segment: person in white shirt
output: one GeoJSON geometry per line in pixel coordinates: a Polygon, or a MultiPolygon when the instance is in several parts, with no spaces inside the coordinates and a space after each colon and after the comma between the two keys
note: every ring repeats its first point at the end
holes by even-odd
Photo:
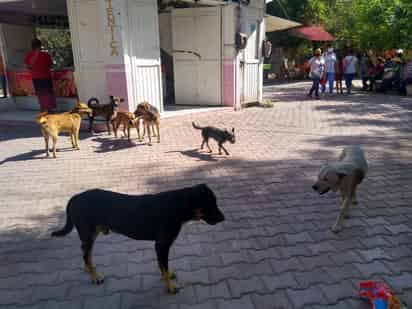
{"type": "Polygon", "coordinates": [[[324,73],[324,69],[325,63],[323,57],[320,55],[322,54],[321,49],[320,50],[319,48],[315,50],[315,54],[309,61],[310,69],[310,73],[309,75],[313,82],[312,87],[308,95],[310,97],[312,97],[313,92],[315,92],[316,99],[319,99],[319,84],[320,80],[324,73]]]}
{"type": "MultiPolygon", "coordinates": [[[[327,51],[324,55],[325,65],[326,80],[328,81],[329,87],[329,93],[333,94],[334,83],[335,71],[335,67],[337,62],[337,58],[332,47],[329,44],[327,51]]],[[[322,94],[324,94],[326,90],[326,84],[322,85],[322,94]]]]}
{"type": "Polygon", "coordinates": [[[353,50],[349,50],[348,55],[344,58],[343,63],[345,80],[346,88],[348,94],[350,94],[352,89],[352,82],[356,74],[357,70],[357,68],[358,58],[353,54],[353,50]]]}

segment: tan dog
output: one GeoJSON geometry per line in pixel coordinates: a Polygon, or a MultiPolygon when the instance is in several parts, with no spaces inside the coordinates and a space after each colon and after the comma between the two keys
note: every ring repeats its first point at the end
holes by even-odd
{"type": "Polygon", "coordinates": [[[89,108],[86,103],[85,103],[78,101],[75,106],[71,111],[71,113],[76,113],[80,115],[82,118],[85,114],[86,115],[90,116],[92,113],[92,109],[89,108]]]}
{"type": "Polygon", "coordinates": [[[154,137],[155,131],[154,126],[157,130],[157,140],[160,144],[160,114],[156,107],[153,106],[147,102],[143,102],[138,105],[136,110],[134,113],[137,118],[136,128],[139,140],[141,141],[139,126],[140,124],[140,119],[142,119],[144,127],[143,138],[146,130],[149,140],[149,145],[151,145],[151,127],[154,137]]]}
{"type": "Polygon", "coordinates": [[[117,138],[117,131],[121,124],[123,126],[123,130],[124,136],[128,136],[127,137],[130,142],[130,129],[132,126],[136,126],[138,121],[135,116],[134,113],[130,112],[118,111],[116,116],[114,120],[113,121],[113,128],[115,137],[117,138]]]}
{"type": "Polygon", "coordinates": [[[49,137],[51,137],[53,142],[53,158],[56,158],[56,145],[59,133],[62,132],[69,132],[70,134],[72,145],[74,149],[78,150],[80,149],[78,143],[80,126],[81,124],[81,117],[78,113],[64,112],[66,113],[54,114],[40,113],[37,117],[37,121],[40,125],[42,134],[45,140],[46,156],[49,157],[49,137]]]}
{"type": "Polygon", "coordinates": [[[339,232],[342,228],[342,222],[344,218],[349,216],[350,208],[352,204],[357,204],[356,193],[357,187],[362,181],[366,175],[368,169],[368,165],[363,150],[358,146],[351,146],[344,149],[337,163],[329,164],[323,166],[318,176],[318,181],[311,187],[320,194],[324,194],[331,190],[335,192],[339,190],[342,197],[342,201],[341,210],[332,229],[333,232],[339,232]]]}

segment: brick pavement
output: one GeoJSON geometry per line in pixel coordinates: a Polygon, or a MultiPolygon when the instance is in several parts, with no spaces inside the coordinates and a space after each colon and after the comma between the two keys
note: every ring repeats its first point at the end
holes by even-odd
{"type": "Polygon", "coordinates": [[[53,308],[112,308],[235,309],[312,308],[370,308],[356,297],[357,282],[363,279],[381,279],[391,284],[403,301],[412,307],[412,210],[411,205],[412,163],[412,99],[400,97],[356,94],[352,96],[334,97],[318,101],[304,99],[303,83],[266,87],[265,96],[276,101],[274,109],[251,108],[235,113],[227,110],[165,119],[162,123],[162,143],[153,146],[135,145],[100,134],[91,136],[82,131],[79,152],[69,151],[69,137],[60,137],[59,146],[64,148],[55,160],[43,159],[43,143],[37,128],[0,128],[0,308],[53,308]],[[70,196],[82,190],[97,187],[135,194],[166,190],[206,181],[215,191],[228,221],[213,227],[201,224],[185,225],[171,252],[171,265],[177,272],[182,289],[177,296],[167,296],[159,277],[152,243],[134,241],[112,234],[98,238],[94,254],[97,267],[107,278],[102,286],[92,286],[83,268],[79,240],[75,232],[59,240],[49,238],[50,231],[63,224],[66,203],[70,196]],[[342,233],[335,235],[330,230],[338,211],[338,199],[334,194],[318,197],[310,188],[321,164],[336,157],[343,146],[359,142],[365,147],[370,165],[369,175],[359,190],[359,206],[355,208],[342,233]],[[191,128],[191,120],[204,124],[236,126],[238,143],[227,147],[232,154],[229,158],[215,155],[199,154],[200,134],[191,128]]]}

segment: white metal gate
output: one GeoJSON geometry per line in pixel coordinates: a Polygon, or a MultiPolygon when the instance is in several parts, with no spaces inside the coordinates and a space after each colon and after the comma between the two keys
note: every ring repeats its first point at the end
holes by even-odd
{"type": "Polygon", "coordinates": [[[128,82],[129,104],[129,108],[133,109],[141,102],[146,101],[155,106],[161,111],[163,111],[161,75],[160,54],[159,34],[157,2],[152,0],[128,0],[127,5],[127,20],[125,32],[125,41],[124,39],[126,54],[126,68],[131,71],[131,74],[127,74],[128,82]]]}
{"type": "Polygon", "coordinates": [[[221,7],[205,7],[203,8],[177,9],[172,11],[172,32],[174,56],[174,73],[176,104],[189,105],[222,105],[222,87],[221,36],[221,7]],[[200,57],[192,53],[180,52],[178,51],[187,51],[197,53],[200,57]]]}
{"type": "Polygon", "coordinates": [[[241,103],[257,102],[260,101],[260,76],[259,76],[261,68],[261,39],[262,23],[254,16],[248,18],[244,30],[248,35],[247,45],[241,56],[243,59],[243,66],[241,69],[240,84],[241,82],[241,103]]]}

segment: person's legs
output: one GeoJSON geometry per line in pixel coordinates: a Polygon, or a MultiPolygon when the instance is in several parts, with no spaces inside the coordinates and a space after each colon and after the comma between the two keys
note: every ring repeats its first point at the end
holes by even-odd
{"type": "Polygon", "coordinates": [[[345,74],[345,82],[347,90],[347,93],[350,94],[351,92],[352,87],[352,83],[354,76],[355,75],[351,73],[349,74],[345,74]]]}
{"type": "Polygon", "coordinates": [[[374,86],[375,82],[375,80],[373,76],[371,76],[369,80],[369,91],[373,91],[374,86]]]}
{"type": "Polygon", "coordinates": [[[319,97],[319,85],[320,79],[318,78],[312,78],[312,86],[309,92],[308,96],[312,96],[313,92],[315,92],[316,97],[319,97]]]}
{"type": "Polygon", "coordinates": [[[319,98],[319,87],[320,79],[318,78],[316,78],[313,80],[314,84],[314,89],[316,98],[319,98]]]}
{"type": "Polygon", "coordinates": [[[349,78],[350,92],[351,94],[352,88],[353,80],[355,76],[355,74],[350,74],[349,78]]]}
{"type": "Polygon", "coordinates": [[[362,80],[362,90],[367,90],[368,86],[367,88],[368,84],[367,86],[368,77],[363,77],[362,80]]]}
{"type": "Polygon", "coordinates": [[[334,73],[329,73],[331,72],[327,73],[327,77],[329,84],[329,91],[332,95],[333,91],[334,85],[334,73]]]}
{"type": "Polygon", "coordinates": [[[308,95],[311,96],[312,96],[313,93],[315,89],[315,81],[316,80],[312,79],[312,85],[308,95]]]}
{"type": "Polygon", "coordinates": [[[349,84],[349,74],[344,74],[345,84],[347,93],[348,92],[349,92],[350,85],[349,84]]]}
{"type": "Polygon", "coordinates": [[[54,95],[53,86],[53,84],[51,80],[38,80],[34,79],[33,83],[35,90],[40,106],[40,111],[45,112],[52,112],[55,110],[56,106],[56,99],[54,95]]]}
{"type": "Polygon", "coordinates": [[[2,89],[3,98],[6,98],[7,96],[7,91],[6,78],[4,74],[0,75],[0,81],[2,89]]]}
{"type": "Polygon", "coordinates": [[[326,83],[322,83],[321,86],[321,93],[324,94],[325,94],[326,90],[326,83]]]}

